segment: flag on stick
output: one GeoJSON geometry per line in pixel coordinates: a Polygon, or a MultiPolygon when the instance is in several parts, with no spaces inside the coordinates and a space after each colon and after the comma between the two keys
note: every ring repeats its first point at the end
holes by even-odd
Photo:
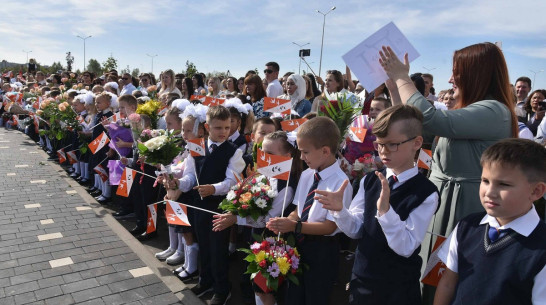
{"type": "Polygon", "coordinates": [[[264,99],[264,103],[263,110],[268,112],[275,113],[279,113],[283,115],[289,115],[291,111],[291,101],[288,99],[281,99],[277,98],[265,97],[264,99]]]}
{"type": "Polygon", "coordinates": [[[350,127],[347,134],[349,139],[354,142],[363,143],[367,132],[367,129],[358,127],[350,127]]]}
{"type": "Polygon", "coordinates": [[[188,140],[186,147],[189,150],[192,157],[205,156],[206,152],[205,149],[205,145],[204,138],[195,138],[197,139],[188,140]]]}
{"type": "Polygon", "coordinates": [[[76,155],[76,151],[74,150],[73,150],[66,153],[67,157],[68,160],[70,164],[74,164],[78,162],[78,159],[76,155]]]}
{"type": "Polygon", "coordinates": [[[191,95],[190,97],[190,101],[193,100],[198,100],[202,103],[204,103],[204,102],[206,98],[206,96],[200,95],[191,95]]]}
{"type": "Polygon", "coordinates": [[[423,149],[421,149],[419,155],[418,163],[418,167],[421,168],[429,170],[431,166],[432,162],[432,154],[431,150],[423,149]]]}
{"type": "Polygon", "coordinates": [[[276,155],[268,154],[258,148],[257,171],[269,178],[276,178],[282,180],[287,180],[289,176],[291,170],[292,162],[292,158],[276,155]]]}
{"type": "Polygon", "coordinates": [[[116,194],[125,197],[129,197],[130,192],[136,173],[135,171],[129,168],[125,167],[122,174],[122,177],[119,184],[116,194]]]}
{"type": "Polygon", "coordinates": [[[204,102],[203,100],[202,104],[209,107],[220,105],[222,105],[225,101],[225,99],[221,98],[215,98],[210,96],[206,96],[204,102]]]}
{"type": "Polygon", "coordinates": [[[307,119],[303,118],[299,119],[297,119],[291,120],[281,121],[281,126],[282,130],[286,132],[297,131],[297,130],[301,125],[307,121],[307,119]]]}
{"type": "Polygon", "coordinates": [[[67,157],[64,151],[64,148],[63,150],[62,148],[57,151],[57,154],[59,158],[59,162],[60,164],[64,163],[67,159],[67,157]]]}
{"type": "Polygon", "coordinates": [[[100,177],[103,182],[106,182],[108,179],[108,174],[104,167],[100,164],[94,168],[94,170],[100,177]]]}
{"type": "Polygon", "coordinates": [[[105,145],[109,143],[110,140],[104,131],[100,134],[100,135],[91,142],[88,146],[93,154],[102,149],[105,145]]]}
{"type": "Polygon", "coordinates": [[[187,207],[183,204],[169,200],[167,200],[166,210],[165,215],[166,213],[167,222],[170,224],[176,225],[191,226],[187,216],[187,207]]]}
{"type": "Polygon", "coordinates": [[[149,234],[155,231],[156,231],[157,211],[157,204],[159,203],[155,203],[147,206],[148,212],[146,233],[149,234]]]}
{"type": "Polygon", "coordinates": [[[423,278],[421,280],[422,283],[433,286],[437,287],[443,273],[447,267],[440,259],[438,256],[438,253],[442,244],[443,244],[446,239],[446,237],[441,236],[437,236],[437,238],[433,248],[433,252],[431,254],[426,267],[423,278]]]}

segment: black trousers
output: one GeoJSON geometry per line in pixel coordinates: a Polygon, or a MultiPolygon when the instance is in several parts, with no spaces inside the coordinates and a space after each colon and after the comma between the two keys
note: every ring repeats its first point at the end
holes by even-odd
{"type": "MultiPolygon", "coordinates": [[[[136,219],[136,223],[137,227],[142,228],[147,228],[147,205],[151,204],[158,201],[158,193],[159,187],[153,187],[155,180],[147,176],[143,176],[142,174],[137,174],[135,179],[133,183],[133,187],[137,186],[140,193],[136,195],[140,195],[140,200],[134,200],[134,210],[136,219]]],[[[156,168],[150,165],[145,164],[144,169],[144,173],[149,174],[147,175],[155,176],[155,172],[156,168]]],[[[140,167],[138,170],[141,171],[140,167]]]]}
{"type": "Polygon", "coordinates": [[[354,305],[362,304],[379,305],[421,305],[421,300],[420,285],[418,280],[414,282],[400,282],[371,279],[363,279],[359,278],[354,274],[352,274],[349,291],[349,304],[354,305]]]}
{"type": "Polygon", "coordinates": [[[303,275],[298,277],[299,285],[289,282],[287,287],[285,300],[287,305],[326,305],[330,304],[330,296],[332,288],[338,272],[339,244],[336,238],[332,238],[328,240],[306,240],[297,247],[301,255],[301,259],[300,263],[307,264],[309,268],[303,270],[303,275]]]}
{"type": "Polygon", "coordinates": [[[212,232],[212,225],[213,215],[209,213],[196,210],[194,215],[195,223],[194,227],[200,250],[199,271],[200,269],[200,284],[205,286],[212,285],[214,293],[227,294],[230,290],[230,286],[228,277],[229,267],[229,252],[228,250],[230,230],[225,230],[218,232],[212,232]]]}

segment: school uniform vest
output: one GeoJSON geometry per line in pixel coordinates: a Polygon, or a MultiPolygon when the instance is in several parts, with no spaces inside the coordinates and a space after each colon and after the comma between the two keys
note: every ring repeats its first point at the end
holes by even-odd
{"type": "Polygon", "coordinates": [[[112,116],[113,114],[112,110],[105,113],[101,112],[97,113],[95,117],[92,126],[98,125],[92,130],[92,140],[93,140],[97,137],[104,131],[106,131],[105,127],[100,124],[99,124],[104,117],[108,118],[112,116]]]}
{"type": "Polygon", "coordinates": [[[238,137],[234,140],[232,142],[237,148],[243,145],[245,145],[245,147],[243,152],[245,154],[248,143],[246,140],[245,136],[242,134],[240,134],[239,137],[238,137]]]}
{"type": "Polygon", "coordinates": [[[531,300],[534,278],[544,267],[546,263],[546,224],[541,221],[528,238],[513,231],[491,244],[488,237],[488,225],[479,225],[486,213],[477,213],[469,215],[459,222],[457,231],[458,249],[458,272],[459,280],[453,304],[532,304],[531,300]]]}
{"type": "MultiPolygon", "coordinates": [[[[230,159],[234,154],[237,148],[234,144],[226,141],[220,145],[212,152],[210,152],[207,144],[206,149],[206,156],[194,157],[196,170],[198,177],[199,184],[204,185],[218,183],[224,181],[226,177],[226,172],[230,159]]],[[[218,196],[212,195],[201,199],[196,191],[194,196],[197,206],[216,211],[218,209],[218,205],[225,197],[225,195],[218,196]]]]}
{"type": "MultiPolygon", "coordinates": [[[[396,283],[415,281],[419,280],[422,259],[419,257],[420,247],[415,250],[411,256],[407,258],[399,255],[388,246],[387,240],[376,217],[377,211],[377,201],[382,189],[380,179],[373,173],[366,175],[363,186],[365,191],[364,219],[361,229],[361,237],[358,243],[353,271],[355,275],[363,279],[374,280],[381,280],[396,283]]],[[[390,206],[399,216],[402,221],[406,220],[411,212],[433,193],[438,191],[434,184],[423,175],[419,173],[390,192],[390,206]]]]}

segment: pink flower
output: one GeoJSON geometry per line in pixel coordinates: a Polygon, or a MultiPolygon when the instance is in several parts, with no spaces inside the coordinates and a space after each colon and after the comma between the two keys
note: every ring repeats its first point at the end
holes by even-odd
{"type": "Polygon", "coordinates": [[[141,118],[139,114],[135,113],[133,113],[128,116],[129,121],[133,122],[134,123],[139,123],[141,118]]]}
{"type": "Polygon", "coordinates": [[[249,205],[245,204],[244,203],[241,207],[241,208],[246,210],[247,209],[249,208],[249,205]]]}

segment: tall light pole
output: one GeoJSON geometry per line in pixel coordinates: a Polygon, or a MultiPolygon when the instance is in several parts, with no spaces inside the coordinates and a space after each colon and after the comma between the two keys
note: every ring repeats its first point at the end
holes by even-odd
{"type": "Polygon", "coordinates": [[[534,74],[533,78],[533,82],[531,83],[535,84],[535,80],[536,74],[538,74],[542,72],[544,72],[544,70],[542,69],[538,71],[528,70],[534,74]]]}
{"type": "Polygon", "coordinates": [[[323,19],[323,25],[322,36],[321,49],[319,67],[319,75],[317,76],[320,76],[321,72],[322,57],[323,49],[324,34],[325,26],[326,15],[327,15],[332,11],[336,9],[336,7],[334,6],[328,12],[324,13],[318,10],[316,10],[316,12],[322,14],[324,18],[323,19]]]}
{"type": "Polygon", "coordinates": [[[25,52],[27,56],[26,57],[26,63],[27,65],[29,61],[28,58],[28,54],[32,52],[33,51],[28,51],[22,50],[22,52],[25,52]]]}
{"type": "Polygon", "coordinates": [[[77,37],[83,40],[84,46],[84,60],[83,69],[81,70],[85,71],[86,69],[86,41],[87,39],[93,37],[90,35],[86,37],[84,37],[77,35],[77,37]]]}
{"type": "Polygon", "coordinates": [[[153,67],[154,57],[156,57],[159,55],[155,54],[156,55],[145,54],[150,57],[151,57],[151,72],[153,75],[153,67]]]}
{"type": "MultiPolygon", "coordinates": [[[[308,43],[301,45],[295,42],[291,42],[296,45],[300,48],[300,50],[305,46],[311,44],[309,43],[308,43]]],[[[301,55],[298,57],[300,57],[299,64],[299,70],[298,74],[301,74],[301,55]]]]}

